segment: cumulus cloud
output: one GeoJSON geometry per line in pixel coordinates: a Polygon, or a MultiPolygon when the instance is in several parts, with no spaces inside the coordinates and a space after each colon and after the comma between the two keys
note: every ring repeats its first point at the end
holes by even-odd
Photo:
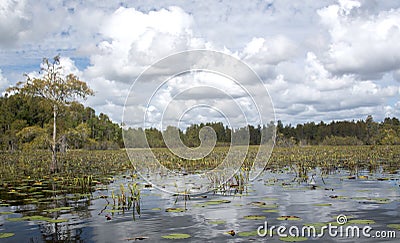
{"type": "Polygon", "coordinates": [[[304,66],[304,80],[301,82],[291,82],[285,79],[284,75],[278,75],[276,79],[266,85],[274,101],[274,105],[277,113],[277,117],[290,120],[294,118],[303,121],[313,121],[317,118],[321,120],[326,120],[326,117],[330,117],[330,120],[339,119],[346,119],[357,113],[356,118],[363,118],[371,112],[370,114],[379,114],[379,116],[385,116],[381,111],[390,97],[396,97],[398,94],[398,86],[394,85],[381,85],[375,81],[369,80],[360,81],[353,75],[334,75],[328,71],[314,53],[309,52],[307,55],[304,66]]]}
{"type": "Polygon", "coordinates": [[[270,64],[275,65],[280,62],[285,61],[292,57],[296,56],[296,47],[295,43],[291,40],[284,36],[275,36],[269,39],[259,38],[253,38],[245,47],[243,51],[240,56],[242,60],[249,62],[253,64],[270,64]]]}
{"type": "Polygon", "coordinates": [[[191,16],[178,7],[172,7],[158,11],[152,11],[148,13],[143,13],[133,8],[128,8],[120,7],[110,16],[103,21],[103,26],[100,32],[105,40],[101,42],[97,45],[97,54],[91,56],[91,66],[85,71],[89,77],[102,76],[107,79],[122,82],[131,82],[146,68],[151,64],[166,56],[174,53],[180,51],[197,48],[204,48],[205,44],[203,40],[194,37],[191,30],[192,20],[191,16]]]}
{"type": "Polygon", "coordinates": [[[362,5],[357,1],[340,0],[338,4],[328,6],[318,11],[322,23],[328,27],[331,39],[330,46],[325,63],[328,69],[333,72],[339,74],[354,73],[365,79],[374,78],[379,79],[384,72],[398,69],[400,66],[400,36],[400,8],[382,11],[375,15],[364,16],[352,15],[352,11],[362,5]]]}
{"type": "Polygon", "coordinates": [[[0,46],[6,46],[13,45],[24,33],[24,32],[28,30],[29,24],[29,16],[27,16],[25,7],[26,1],[5,0],[0,2],[0,46]]]}
{"type": "MultiPolygon", "coordinates": [[[[99,112],[108,113],[113,120],[121,121],[123,106],[131,84],[141,72],[154,62],[171,54],[190,49],[207,49],[220,51],[241,59],[258,73],[272,97],[279,120],[295,123],[305,121],[364,118],[370,113],[381,120],[386,114],[397,114],[399,88],[400,74],[400,6],[397,1],[361,0],[339,0],[294,2],[290,0],[237,2],[224,0],[220,1],[183,2],[154,0],[124,3],[114,0],[105,3],[93,0],[85,1],[23,1],[5,0],[0,3],[0,67],[3,71],[0,82],[3,86],[19,80],[22,73],[30,73],[36,69],[41,57],[52,57],[61,52],[65,72],[77,74],[95,90],[96,96],[88,99],[86,104],[92,106],[99,112]],[[84,64],[77,62],[80,58],[84,60],[84,64]]],[[[178,93],[191,87],[211,84],[235,98],[230,99],[225,95],[202,88],[190,89],[177,98],[179,108],[187,108],[207,99],[230,115],[239,114],[234,108],[236,102],[250,106],[241,90],[228,81],[203,74],[195,74],[169,81],[160,91],[150,107],[151,117],[154,121],[160,118],[162,108],[178,93]]],[[[187,121],[206,121],[220,118],[217,112],[201,108],[197,113],[193,111],[184,116],[187,121]]],[[[154,87],[144,82],[132,99],[141,102],[154,93],[154,87]]],[[[160,68],[153,71],[146,80],[161,78],[164,70],[160,68]]],[[[255,97],[267,97],[265,90],[253,88],[255,97]]],[[[239,80],[249,86],[253,80],[248,80],[244,74],[239,80]]],[[[185,65],[184,60],[177,61],[171,67],[185,65]]],[[[249,120],[256,117],[249,112],[249,120]]],[[[146,104],[141,104],[140,109],[146,109],[146,104]]]]}

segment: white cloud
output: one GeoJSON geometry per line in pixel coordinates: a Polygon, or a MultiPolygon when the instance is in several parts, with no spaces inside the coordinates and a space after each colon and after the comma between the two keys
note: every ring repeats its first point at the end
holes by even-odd
{"type": "Polygon", "coordinates": [[[358,8],[362,5],[356,1],[339,1],[340,5],[331,5],[318,11],[320,17],[322,22],[329,30],[331,41],[329,50],[327,54],[327,58],[324,62],[329,70],[338,74],[349,73],[354,73],[365,79],[374,78],[379,79],[384,72],[394,70],[400,67],[400,29],[400,8],[382,11],[375,15],[359,16],[356,14],[352,15],[353,8],[358,8]]]}
{"type": "MultiPolygon", "coordinates": [[[[22,74],[37,70],[42,57],[52,57],[61,53],[65,71],[77,74],[95,90],[97,96],[88,98],[86,104],[94,107],[99,112],[107,113],[115,121],[121,121],[123,105],[132,81],[152,63],[170,54],[184,50],[202,48],[222,51],[241,59],[259,74],[272,96],[278,119],[294,123],[307,120],[358,119],[372,113],[379,120],[387,114],[397,114],[399,89],[400,74],[400,5],[398,1],[363,0],[293,1],[289,0],[271,1],[250,1],[246,2],[222,1],[179,2],[167,0],[154,0],[125,3],[116,0],[104,2],[92,0],[86,1],[21,1],[5,0],[0,3],[0,69],[4,71],[0,77],[0,88],[20,80],[22,74]],[[77,61],[77,57],[89,60],[85,66],[77,61]]],[[[186,92],[190,95],[179,100],[183,108],[197,103],[190,96],[210,98],[230,116],[238,113],[232,108],[235,104],[217,93],[199,89],[186,92]]],[[[163,89],[154,105],[154,119],[158,118],[157,110],[177,92],[192,85],[201,85],[201,80],[187,81],[170,83],[169,88],[163,89]]],[[[201,121],[218,117],[214,112],[203,110],[197,114],[191,113],[185,118],[201,121]]],[[[239,99],[243,95],[227,82],[218,82],[216,86],[239,99]]],[[[153,86],[144,84],[135,99],[144,100],[153,90],[153,86]]],[[[254,93],[259,97],[266,96],[262,89],[254,93]]],[[[157,77],[164,70],[156,70],[151,75],[157,77]]],[[[245,74],[240,82],[247,82],[245,74]]],[[[183,63],[174,63],[177,67],[183,63]]]]}
{"type": "Polygon", "coordinates": [[[24,33],[24,32],[28,30],[29,22],[29,18],[26,13],[25,4],[26,6],[26,1],[4,0],[0,2],[0,46],[6,46],[13,45],[24,33]]]}
{"type": "Polygon", "coordinates": [[[243,51],[240,56],[244,61],[249,62],[253,64],[260,64],[264,65],[267,64],[271,64],[275,65],[280,62],[285,61],[292,57],[296,56],[296,46],[294,42],[284,36],[275,36],[269,39],[259,38],[254,38],[245,46],[243,51]]]}
{"type": "Polygon", "coordinates": [[[158,11],[152,11],[146,14],[131,8],[125,8],[121,7],[115,11],[112,15],[104,19],[100,32],[105,40],[101,42],[97,45],[97,54],[91,56],[91,65],[86,71],[87,75],[92,77],[101,76],[107,79],[119,82],[131,82],[146,68],[151,64],[166,56],[179,51],[196,48],[204,48],[205,44],[202,40],[194,37],[191,30],[192,20],[191,16],[178,7],[172,7],[158,11]]]}

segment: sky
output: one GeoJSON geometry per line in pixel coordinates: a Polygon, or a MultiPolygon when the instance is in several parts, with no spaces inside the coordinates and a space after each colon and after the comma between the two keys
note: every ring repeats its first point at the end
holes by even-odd
{"type": "MultiPolygon", "coordinates": [[[[387,117],[400,116],[400,2],[396,0],[328,0],[314,1],[270,0],[248,1],[215,0],[192,1],[146,0],[139,1],[57,0],[47,1],[1,0],[0,5],[0,92],[24,79],[23,73],[36,75],[43,57],[53,57],[60,53],[64,72],[76,74],[95,91],[95,96],[88,98],[83,104],[93,107],[97,113],[105,113],[115,122],[121,122],[125,102],[128,95],[145,97],[141,101],[154,97],[147,114],[157,120],[173,99],[178,107],[190,108],[178,117],[184,117],[184,124],[212,121],[236,120],[238,106],[247,107],[249,112],[243,112],[249,121],[257,122],[257,111],[251,112],[251,97],[244,94],[241,86],[224,77],[208,73],[192,73],[171,79],[155,92],[154,86],[144,84],[130,91],[131,87],[140,74],[160,59],[178,52],[201,49],[216,51],[230,55],[242,61],[256,72],[267,91],[259,92],[251,95],[271,98],[277,120],[293,124],[313,121],[352,120],[364,119],[371,114],[377,122],[387,117]],[[195,109],[203,101],[212,100],[211,106],[218,104],[220,111],[203,107],[195,109]],[[213,96],[203,87],[211,85],[217,92],[213,96]],[[174,94],[183,92],[183,96],[178,100],[174,94]]],[[[238,83],[246,82],[245,78],[238,83]]]]}

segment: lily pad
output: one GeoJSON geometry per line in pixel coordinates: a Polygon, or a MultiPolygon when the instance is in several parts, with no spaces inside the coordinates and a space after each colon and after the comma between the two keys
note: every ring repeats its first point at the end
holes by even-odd
{"type": "Polygon", "coordinates": [[[52,209],[43,210],[50,213],[55,212],[57,212],[65,210],[69,210],[73,208],[74,207],[61,207],[52,209]]]}
{"type": "Polygon", "coordinates": [[[12,218],[8,218],[5,220],[12,222],[18,222],[26,220],[25,219],[21,217],[10,217],[12,218]]]}
{"type": "Polygon", "coordinates": [[[6,215],[13,214],[13,212],[0,212],[0,215],[6,215]]]}
{"type": "Polygon", "coordinates": [[[387,227],[399,230],[400,232],[400,224],[388,224],[387,227]]]}
{"type": "Polygon", "coordinates": [[[373,220],[367,220],[359,219],[355,219],[353,220],[349,220],[348,223],[351,224],[362,224],[360,225],[367,224],[375,224],[375,221],[373,220]]]}
{"type": "Polygon", "coordinates": [[[265,209],[267,210],[263,210],[262,212],[271,213],[275,213],[280,212],[276,209],[265,209]]]}
{"type": "Polygon", "coordinates": [[[184,212],[187,210],[183,208],[168,208],[164,211],[169,212],[174,212],[175,213],[180,212],[184,212]]]}
{"type": "Polygon", "coordinates": [[[330,203],[319,203],[317,204],[313,204],[313,206],[322,206],[320,207],[328,206],[332,206],[332,204],[330,203]]]}
{"type": "Polygon", "coordinates": [[[186,239],[192,237],[188,234],[180,233],[172,233],[172,234],[161,236],[162,238],[167,239],[186,239]]]}
{"type": "Polygon", "coordinates": [[[61,219],[52,219],[46,220],[46,222],[53,223],[58,223],[67,222],[70,220],[63,218],[61,219]]]}
{"type": "Polygon", "coordinates": [[[281,216],[276,219],[278,220],[289,220],[293,221],[297,220],[301,220],[301,218],[297,216],[281,216]]]}
{"type": "Polygon", "coordinates": [[[225,203],[229,203],[232,201],[226,200],[211,200],[206,202],[203,204],[210,205],[216,205],[225,203]]]}
{"type": "Polygon", "coordinates": [[[266,217],[262,215],[247,215],[249,216],[244,216],[245,219],[250,220],[264,220],[266,217]]]}
{"type": "Polygon", "coordinates": [[[226,203],[230,203],[232,201],[226,200],[210,200],[203,203],[201,203],[194,205],[197,207],[205,207],[211,205],[217,205],[226,203]]]}
{"type": "Polygon", "coordinates": [[[382,204],[389,203],[392,201],[390,199],[386,198],[372,198],[374,199],[370,199],[376,202],[382,204]]]}
{"type": "Polygon", "coordinates": [[[224,224],[227,222],[224,220],[212,220],[207,222],[210,224],[214,224],[217,225],[224,224]]]}
{"type": "Polygon", "coordinates": [[[153,208],[150,210],[155,211],[161,211],[161,208],[153,208]]]}
{"type": "Polygon", "coordinates": [[[7,232],[3,232],[5,233],[0,233],[0,239],[8,238],[14,236],[15,234],[16,233],[7,232]]]}
{"type": "Polygon", "coordinates": [[[299,242],[308,240],[308,238],[304,237],[290,236],[286,236],[288,237],[280,237],[279,240],[287,242],[299,242]]]}
{"type": "Polygon", "coordinates": [[[238,234],[238,236],[245,237],[251,237],[258,236],[257,230],[253,231],[245,231],[236,233],[238,234]]]}
{"type": "Polygon", "coordinates": [[[332,195],[328,196],[332,199],[346,199],[349,197],[344,196],[332,195]]]}
{"type": "Polygon", "coordinates": [[[31,221],[47,221],[52,219],[50,218],[39,215],[35,215],[33,216],[27,216],[23,217],[23,219],[31,221]]]}

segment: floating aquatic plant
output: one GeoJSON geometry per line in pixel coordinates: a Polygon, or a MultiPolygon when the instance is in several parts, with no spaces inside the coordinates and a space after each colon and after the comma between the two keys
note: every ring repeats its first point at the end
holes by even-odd
{"type": "Polygon", "coordinates": [[[238,236],[243,237],[251,237],[258,236],[257,230],[253,231],[242,231],[237,233],[238,236]]]}
{"type": "Polygon", "coordinates": [[[276,219],[278,220],[292,220],[290,221],[294,220],[292,221],[297,220],[301,220],[301,218],[297,216],[281,216],[276,219]]]}
{"type": "Polygon", "coordinates": [[[0,239],[8,238],[14,236],[15,234],[16,233],[7,232],[4,232],[0,233],[0,239]]]}
{"type": "Polygon", "coordinates": [[[295,236],[287,236],[285,237],[280,237],[279,240],[286,242],[299,242],[308,240],[309,239],[305,237],[295,236]]]}
{"type": "Polygon", "coordinates": [[[168,212],[172,212],[175,213],[180,212],[184,212],[187,210],[183,208],[168,208],[164,211],[168,212]]]}
{"type": "Polygon", "coordinates": [[[244,216],[244,219],[253,220],[264,220],[266,217],[262,215],[247,215],[249,216],[244,216]]]}
{"type": "Polygon", "coordinates": [[[191,235],[183,233],[171,233],[173,234],[165,235],[161,236],[162,238],[167,239],[187,239],[191,237],[191,235]]]}

